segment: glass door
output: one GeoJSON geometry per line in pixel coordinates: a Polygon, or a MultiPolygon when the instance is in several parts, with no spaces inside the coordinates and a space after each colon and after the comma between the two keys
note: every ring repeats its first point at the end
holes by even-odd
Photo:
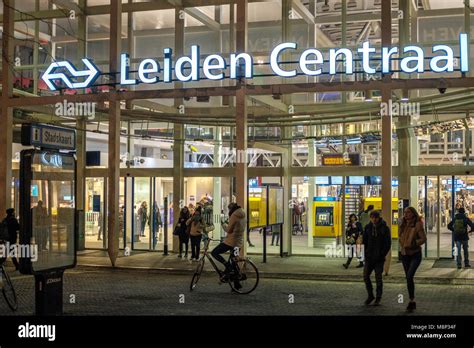
{"type": "Polygon", "coordinates": [[[456,210],[456,178],[452,176],[439,176],[440,193],[439,197],[440,203],[440,216],[441,220],[440,225],[440,233],[439,238],[440,242],[440,258],[453,258],[453,243],[452,232],[447,227],[449,223],[454,217],[456,210]]]}
{"type": "Polygon", "coordinates": [[[133,220],[132,227],[132,249],[139,250],[152,250],[152,240],[153,236],[152,223],[152,215],[153,203],[152,199],[153,191],[152,178],[140,177],[135,177],[133,180],[133,212],[132,216],[133,220]]]}
{"type": "Polygon", "coordinates": [[[85,237],[86,239],[85,244],[86,248],[101,249],[107,249],[105,228],[106,226],[105,213],[106,209],[105,182],[105,178],[86,178],[86,189],[85,212],[85,237]]]}

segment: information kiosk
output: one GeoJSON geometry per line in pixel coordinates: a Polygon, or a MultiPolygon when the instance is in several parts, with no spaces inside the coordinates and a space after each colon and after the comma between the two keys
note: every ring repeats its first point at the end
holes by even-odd
{"type": "Polygon", "coordinates": [[[60,128],[44,125],[30,125],[22,126],[22,145],[35,147],[20,152],[20,243],[38,248],[37,258],[20,258],[20,273],[25,274],[32,274],[35,278],[35,306],[37,315],[61,315],[63,311],[63,274],[65,269],[72,268],[76,266],[76,247],[77,225],[75,200],[76,164],[75,152],[76,135],[74,130],[60,128]],[[35,189],[35,195],[30,194],[35,189]]]}

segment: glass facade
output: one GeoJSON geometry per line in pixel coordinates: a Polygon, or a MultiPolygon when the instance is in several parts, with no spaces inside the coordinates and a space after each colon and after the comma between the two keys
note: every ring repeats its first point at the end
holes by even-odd
{"type": "MultiPolygon", "coordinates": [[[[249,220],[248,253],[324,255],[327,245],[344,245],[344,234],[349,214],[358,214],[370,205],[382,209],[383,144],[390,142],[391,183],[391,219],[394,253],[397,249],[398,199],[408,199],[423,217],[428,235],[424,255],[435,258],[452,256],[452,240],[447,225],[458,207],[465,207],[471,215],[472,122],[469,114],[473,105],[471,85],[458,83],[473,74],[460,72],[459,34],[471,30],[472,15],[466,16],[464,3],[453,2],[448,13],[442,13],[447,5],[436,1],[429,9],[419,2],[411,3],[408,11],[400,8],[402,2],[392,2],[392,12],[405,11],[403,18],[393,17],[391,24],[392,47],[418,43],[428,59],[435,43],[453,47],[454,71],[443,73],[442,77],[458,80],[448,90],[434,83],[420,87],[410,84],[410,80],[436,79],[440,76],[432,72],[406,73],[400,69],[402,55],[396,56],[391,65],[394,88],[390,91],[391,133],[385,137],[380,64],[382,37],[382,2],[348,1],[345,7],[342,1],[298,1],[301,6],[288,7],[288,1],[251,1],[248,5],[248,26],[246,50],[252,57],[253,78],[247,80],[250,91],[245,98],[246,120],[245,149],[237,150],[239,141],[236,123],[238,79],[229,79],[230,65],[221,69],[226,78],[219,80],[202,79],[183,83],[164,81],[160,70],[157,84],[120,85],[122,96],[119,104],[120,118],[119,155],[110,150],[111,98],[97,98],[112,88],[110,66],[110,1],[89,0],[86,22],[55,17],[54,30],[42,21],[29,20],[15,23],[15,31],[33,33],[38,21],[40,43],[34,43],[30,35],[14,42],[13,92],[16,97],[56,97],[59,104],[81,94],[95,106],[91,115],[64,114],[50,99],[37,107],[24,105],[14,108],[15,135],[22,123],[35,121],[75,128],[84,140],[76,155],[82,164],[83,188],[78,193],[83,199],[85,248],[106,250],[108,233],[110,175],[109,161],[115,154],[119,161],[119,246],[123,249],[159,251],[177,246],[173,233],[177,204],[194,207],[199,203],[208,205],[208,218],[215,226],[214,234],[220,238],[224,235],[219,223],[230,201],[245,201],[249,220]],[[59,91],[50,91],[41,77],[52,61],[68,60],[82,68],[79,52],[86,53],[102,73],[92,87],[80,91],[60,85],[59,91]],[[354,74],[342,74],[347,62],[337,61],[336,74],[304,75],[295,60],[309,47],[323,51],[322,70],[328,71],[330,48],[349,48],[354,56],[354,74]],[[270,63],[269,51],[282,42],[294,42],[298,47],[282,55],[280,64],[283,69],[297,68],[297,76],[287,80],[275,74],[270,63]],[[371,63],[377,73],[371,75],[363,72],[362,52],[357,50],[366,40],[377,50],[371,63]],[[246,178],[258,181],[248,185],[246,198],[238,197],[237,172],[241,159],[247,164],[246,178]],[[268,89],[265,93],[254,92],[261,86],[268,89]],[[188,92],[178,95],[180,88],[188,92]]],[[[237,7],[225,1],[206,6],[187,6],[182,14],[170,2],[133,2],[121,17],[122,28],[121,51],[129,55],[130,78],[136,78],[141,60],[151,58],[163,65],[166,47],[189,57],[192,45],[200,45],[198,60],[201,66],[208,55],[218,53],[227,58],[237,51],[237,7]],[[182,41],[178,36],[182,24],[184,32],[182,41]]],[[[19,152],[25,148],[16,137],[12,149],[12,185],[11,204],[18,209],[19,152]]],[[[33,1],[17,1],[18,10],[29,12],[37,10],[33,1]]],[[[39,11],[52,10],[45,1],[39,1],[39,11]]]]}

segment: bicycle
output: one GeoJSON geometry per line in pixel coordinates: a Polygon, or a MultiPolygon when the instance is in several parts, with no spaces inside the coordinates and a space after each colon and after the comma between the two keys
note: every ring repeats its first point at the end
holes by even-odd
{"type": "Polygon", "coordinates": [[[206,258],[208,259],[219,277],[219,283],[228,283],[233,291],[240,294],[248,294],[255,290],[259,282],[259,275],[258,270],[254,263],[249,258],[245,257],[243,258],[239,256],[238,249],[236,247],[229,257],[229,260],[233,266],[234,271],[229,274],[226,280],[226,274],[218,268],[212,257],[208,251],[210,242],[213,241],[220,241],[208,238],[204,242],[204,248],[202,257],[200,259],[190,285],[190,291],[194,290],[201,276],[204,266],[206,258]]]}
{"type": "Polygon", "coordinates": [[[1,275],[1,279],[0,286],[2,290],[2,293],[9,307],[12,311],[16,311],[18,308],[17,296],[14,288],[10,278],[7,272],[6,271],[4,264],[6,259],[0,259],[1,269],[0,268],[1,275]]]}

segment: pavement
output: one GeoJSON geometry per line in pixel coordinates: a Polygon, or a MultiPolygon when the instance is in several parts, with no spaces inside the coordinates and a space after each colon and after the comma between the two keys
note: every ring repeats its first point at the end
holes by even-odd
{"type": "MultiPolygon", "coordinates": [[[[407,303],[407,292],[405,284],[385,283],[381,306],[365,306],[363,303],[367,296],[364,284],[360,279],[354,282],[347,281],[273,279],[263,278],[255,291],[248,295],[241,295],[233,293],[227,284],[218,285],[218,277],[207,273],[200,279],[195,291],[189,292],[190,275],[163,274],[147,270],[119,270],[104,268],[81,267],[65,271],[63,299],[65,316],[137,316],[150,315],[157,316],[244,315],[271,316],[278,315],[292,316],[296,315],[307,316],[410,316],[429,315],[435,316],[472,315],[474,308],[471,285],[416,284],[417,311],[409,315],[405,310],[407,303]]],[[[19,306],[16,312],[11,312],[0,295],[0,322],[6,319],[2,316],[19,316],[34,315],[35,302],[33,277],[20,275],[16,272],[12,272],[12,280],[18,295],[19,306]]],[[[111,324],[126,335],[131,334],[119,324],[111,324]]],[[[162,327],[156,325],[156,330],[152,334],[166,334],[162,327]]],[[[206,329],[206,321],[195,324],[206,329]]],[[[313,334],[318,335],[316,326],[313,334]]]]}
{"type": "MultiPolygon", "coordinates": [[[[304,280],[349,281],[362,281],[362,269],[354,267],[359,263],[354,259],[348,270],[343,268],[344,258],[330,258],[314,256],[294,256],[282,258],[278,256],[268,256],[266,264],[262,262],[262,255],[255,255],[249,254],[249,256],[256,265],[262,278],[304,280]]],[[[166,256],[161,252],[132,251],[130,256],[125,256],[122,249],[116,263],[116,269],[150,271],[158,273],[181,275],[193,274],[197,263],[178,258],[176,253],[170,253],[166,256]]],[[[439,262],[433,259],[423,259],[415,277],[417,284],[474,285],[474,269],[457,269],[454,260],[445,260],[443,266],[438,266],[439,262]]],[[[78,253],[78,268],[97,268],[102,269],[113,268],[106,251],[94,250],[87,250],[78,253]]],[[[390,283],[405,283],[405,276],[402,265],[397,259],[393,258],[388,276],[384,276],[384,281],[390,283]]],[[[214,272],[209,262],[206,262],[204,272],[210,274],[214,272]]]]}

